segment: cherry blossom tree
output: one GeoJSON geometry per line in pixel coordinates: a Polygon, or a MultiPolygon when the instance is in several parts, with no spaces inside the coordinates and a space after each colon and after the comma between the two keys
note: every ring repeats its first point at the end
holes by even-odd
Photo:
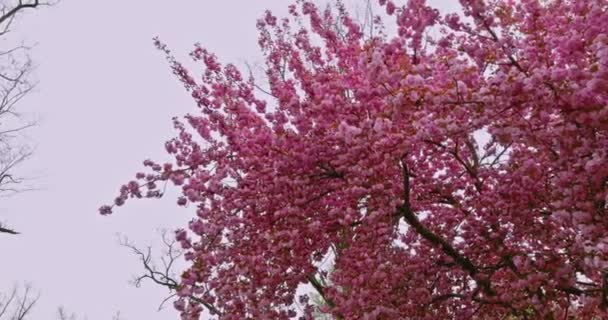
{"type": "Polygon", "coordinates": [[[310,319],[321,313],[337,319],[591,319],[608,318],[608,0],[461,0],[462,13],[441,14],[422,0],[410,0],[405,4],[378,0],[386,15],[374,19],[373,33],[362,29],[339,2],[336,10],[320,10],[312,2],[300,1],[289,7],[289,17],[281,20],[268,12],[258,21],[259,44],[265,56],[265,83],[243,74],[232,64],[221,65],[217,57],[198,44],[190,55],[204,70],[196,74],[176,59],[159,39],[155,43],[167,56],[172,69],[199,106],[197,112],[173,120],[178,135],[164,145],[175,161],[164,164],[146,160],[147,172],[137,173],[136,179],[123,186],[113,205],[100,208],[101,214],[109,214],[129,198],[161,197],[168,182],[182,189],[176,204],[190,208],[195,215],[187,226],[175,233],[188,263],[176,288],[180,299],[174,304],[184,319],[198,319],[206,314],[219,319],[310,319]],[[301,288],[310,287],[324,300],[318,307],[301,288]],[[389,21],[396,31],[392,35],[381,21],[389,21]]]}

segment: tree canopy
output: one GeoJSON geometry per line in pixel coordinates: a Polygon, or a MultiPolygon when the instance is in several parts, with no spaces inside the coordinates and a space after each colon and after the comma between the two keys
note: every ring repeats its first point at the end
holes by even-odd
{"type": "Polygon", "coordinates": [[[176,204],[190,208],[195,215],[175,236],[185,250],[188,267],[182,274],[175,306],[185,319],[200,319],[205,308],[221,319],[286,319],[326,314],[338,319],[552,319],[608,317],[608,162],[608,2],[603,0],[461,0],[462,13],[441,14],[422,0],[409,0],[405,5],[379,0],[386,13],[362,27],[341,3],[324,11],[304,0],[290,6],[288,18],[280,19],[268,12],[258,21],[259,44],[265,57],[264,85],[197,45],[190,56],[203,67],[201,73],[194,72],[174,58],[162,41],[155,44],[166,53],[173,71],[199,105],[196,113],[173,119],[178,135],[164,145],[175,161],[164,164],[146,160],[147,172],[137,173],[136,179],[123,186],[113,205],[100,208],[104,215],[131,197],[160,197],[168,181],[183,190],[176,204]],[[297,289],[307,284],[324,302],[319,306],[297,289]]]}

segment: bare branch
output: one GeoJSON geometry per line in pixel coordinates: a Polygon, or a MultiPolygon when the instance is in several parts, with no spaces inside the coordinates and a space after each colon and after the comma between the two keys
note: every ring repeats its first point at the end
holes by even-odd
{"type": "Polygon", "coordinates": [[[33,308],[38,301],[40,295],[34,295],[30,285],[25,285],[22,290],[15,286],[7,296],[0,295],[0,320],[26,320],[30,314],[33,308]]]}
{"type": "MultiPolygon", "coordinates": [[[[138,257],[144,268],[144,273],[134,278],[133,283],[136,287],[140,287],[143,281],[151,281],[156,284],[165,287],[169,290],[170,295],[163,300],[159,306],[159,310],[163,308],[164,304],[177,296],[177,291],[179,288],[179,283],[173,271],[173,267],[176,261],[182,257],[184,252],[177,245],[177,241],[167,235],[167,230],[161,231],[163,245],[165,246],[162,257],[159,259],[163,268],[158,267],[152,255],[152,250],[150,246],[143,250],[137,247],[125,237],[120,238],[119,243],[123,246],[129,248],[138,257]]],[[[223,313],[213,305],[193,295],[187,297],[191,301],[202,305],[206,308],[213,314],[222,315],[223,313]]]]}
{"type": "Polygon", "coordinates": [[[0,320],[6,313],[8,308],[16,297],[17,291],[17,287],[14,287],[9,295],[5,297],[0,295],[0,320]]]}
{"type": "Polygon", "coordinates": [[[112,316],[112,320],[119,320],[123,319],[121,317],[121,313],[122,312],[118,311],[112,316]]]}
{"type": "Polygon", "coordinates": [[[58,320],[76,320],[76,314],[73,313],[69,314],[62,305],[57,309],[57,316],[58,320]]]}
{"type": "Polygon", "coordinates": [[[0,233],[6,233],[15,235],[20,233],[13,230],[8,228],[2,227],[1,223],[0,226],[0,233]]]}
{"type": "MultiPolygon", "coordinates": [[[[63,306],[61,306],[57,308],[57,320],[76,320],[83,319],[81,320],[86,320],[89,318],[86,316],[82,317],[78,317],[76,313],[71,313],[67,311],[66,310],[63,306]]],[[[112,316],[112,320],[119,320],[121,319],[119,310],[112,316]]]]}
{"type": "Polygon", "coordinates": [[[0,17],[0,25],[5,22],[11,23],[17,14],[19,12],[29,8],[35,8],[42,4],[40,4],[39,0],[34,0],[33,2],[29,3],[25,3],[24,4],[22,0],[20,0],[18,4],[11,9],[7,11],[3,10],[2,14],[0,17]]]}

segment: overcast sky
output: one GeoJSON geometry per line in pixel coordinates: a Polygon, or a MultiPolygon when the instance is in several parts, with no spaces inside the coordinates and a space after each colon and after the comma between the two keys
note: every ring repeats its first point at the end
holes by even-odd
{"type": "MultiPolygon", "coordinates": [[[[23,171],[36,179],[30,182],[40,189],[0,200],[0,220],[23,233],[18,236],[0,235],[0,290],[28,281],[42,295],[31,319],[53,319],[58,305],[92,320],[109,319],[118,310],[125,319],[177,319],[171,306],[158,313],[156,309],[168,292],[151,284],[136,289],[128,281],[141,270],[136,257],[117,243],[116,233],[122,233],[141,246],[153,244],[158,248],[158,228],[173,229],[188,220],[192,213],[174,206],[174,199],[131,201],[109,218],[97,215],[97,208],[113,199],[121,183],[126,182],[140,169],[142,160],[149,158],[160,160],[167,159],[162,144],[173,135],[171,117],[195,111],[194,103],[171,73],[161,53],[153,47],[151,38],[158,35],[178,57],[186,57],[194,42],[200,42],[226,62],[260,62],[255,21],[267,8],[283,16],[290,1],[279,0],[215,1],[206,0],[154,1],[132,0],[64,0],[55,6],[32,11],[22,17],[14,29],[19,37],[37,45],[30,55],[37,65],[35,78],[39,83],[36,91],[18,106],[40,120],[40,124],[28,133],[36,148],[33,158],[23,166],[23,171]]],[[[452,6],[454,1],[433,1],[452,6]]]]}

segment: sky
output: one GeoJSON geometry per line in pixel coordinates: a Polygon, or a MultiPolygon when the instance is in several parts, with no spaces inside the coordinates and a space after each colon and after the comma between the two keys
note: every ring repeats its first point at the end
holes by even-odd
{"type": "MultiPolygon", "coordinates": [[[[38,120],[38,125],[26,133],[36,149],[33,157],[19,169],[37,189],[0,199],[0,221],[22,232],[17,236],[0,235],[0,291],[7,291],[15,284],[30,283],[41,297],[30,319],[53,319],[59,306],[91,320],[109,319],[119,310],[123,319],[178,319],[171,305],[160,311],[156,310],[168,291],[149,283],[137,289],[128,282],[142,271],[138,258],[119,244],[117,234],[122,234],[141,247],[160,248],[159,229],[176,229],[188,221],[193,212],[176,206],[174,197],[157,200],[130,201],[108,218],[97,214],[98,206],[111,202],[121,184],[132,178],[144,159],[168,160],[162,144],[173,135],[171,118],[196,110],[192,100],[172,74],[162,54],[152,46],[152,38],[157,35],[184,61],[196,41],[216,53],[223,62],[261,63],[255,24],[266,8],[280,16],[284,15],[289,1],[281,0],[213,1],[205,0],[155,1],[131,0],[62,0],[59,4],[23,14],[14,29],[13,37],[36,45],[30,54],[37,67],[34,76],[39,86],[17,108],[38,120]]],[[[438,0],[429,2],[454,8],[454,1],[438,0]]],[[[354,0],[346,2],[364,3],[354,0]]]]}

